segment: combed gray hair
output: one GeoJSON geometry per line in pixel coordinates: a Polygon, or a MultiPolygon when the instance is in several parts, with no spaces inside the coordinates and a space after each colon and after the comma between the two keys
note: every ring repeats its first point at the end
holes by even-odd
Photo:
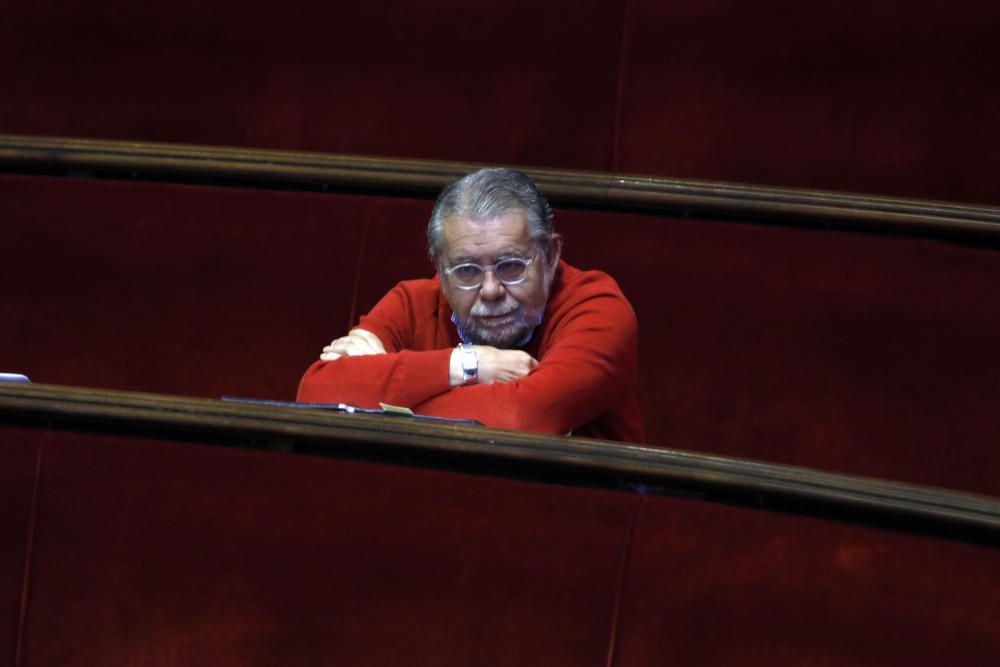
{"type": "Polygon", "coordinates": [[[507,168],[485,168],[465,176],[447,185],[438,196],[427,228],[428,250],[431,259],[437,263],[442,247],[442,227],[445,220],[456,217],[484,221],[515,210],[524,210],[531,229],[531,235],[539,244],[543,252],[547,252],[553,233],[553,213],[547,201],[538,191],[531,179],[521,171],[507,168]]]}

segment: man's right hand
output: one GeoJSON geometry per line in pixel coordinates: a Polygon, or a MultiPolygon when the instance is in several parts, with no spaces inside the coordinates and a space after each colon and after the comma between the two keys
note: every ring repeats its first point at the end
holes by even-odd
{"type": "MultiPolygon", "coordinates": [[[[518,350],[499,349],[491,346],[474,345],[478,363],[478,384],[490,384],[498,382],[508,382],[525,377],[537,367],[539,362],[525,352],[518,350]]],[[[452,353],[450,378],[452,386],[462,385],[461,363],[458,348],[452,353]]]]}
{"type": "Polygon", "coordinates": [[[323,348],[320,359],[324,361],[333,361],[342,356],[358,356],[380,354],[385,354],[385,350],[380,340],[375,334],[360,328],[355,328],[346,336],[334,340],[328,345],[323,348]]]}

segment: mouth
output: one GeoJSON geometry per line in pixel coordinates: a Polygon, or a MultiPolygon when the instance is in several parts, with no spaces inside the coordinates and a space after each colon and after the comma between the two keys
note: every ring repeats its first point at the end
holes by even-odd
{"type": "Polygon", "coordinates": [[[497,323],[505,321],[513,318],[514,314],[513,312],[499,315],[488,315],[478,316],[479,320],[484,322],[497,323]]]}
{"type": "Polygon", "coordinates": [[[517,311],[514,310],[509,312],[500,314],[491,314],[474,316],[479,322],[488,326],[499,326],[507,324],[513,321],[516,317],[517,311]]]}

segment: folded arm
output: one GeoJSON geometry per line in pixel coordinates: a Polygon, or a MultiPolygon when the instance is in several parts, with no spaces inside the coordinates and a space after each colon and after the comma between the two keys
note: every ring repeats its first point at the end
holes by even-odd
{"type": "MultiPolygon", "coordinates": [[[[462,384],[463,378],[460,357],[457,348],[418,352],[406,350],[388,353],[378,335],[361,328],[355,328],[348,334],[333,341],[323,349],[319,360],[308,369],[299,386],[298,400],[305,402],[342,402],[364,407],[377,407],[380,402],[407,407],[412,407],[462,384]]],[[[525,352],[518,350],[503,350],[488,346],[475,346],[479,365],[479,381],[484,384],[512,381],[527,376],[539,363],[525,352]]]]}
{"type": "Polygon", "coordinates": [[[298,401],[341,402],[376,408],[380,402],[409,407],[421,414],[478,420],[487,426],[564,434],[591,421],[621,401],[633,388],[637,358],[637,325],[634,312],[620,292],[596,289],[563,312],[554,308],[542,345],[542,357],[537,361],[524,352],[477,346],[480,368],[478,385],[461,386],[460,364],[454,347],[419,351],[406,349],[410,344],[404,333],[412,330],[410,311],[400,306],[402,290],[391,291],[382,303],[393,303],[393,308],[376,308],[377,315],[361,322],[374,322],[378,335],[359,327],[325,348],[321,359],[308,369],[299,387],[298,401]]]}
{"type": "Polygon", "coordinates": [[[637,323],[631,307],[623,300],[619,303],[591,304],[573,315],[571,321],[561,322],[553,332],[554,340],[537,366],[530,373],[512,381],[459,387],[435,395],[412,407],[418,413],[457,418],[473,418],[489,426],[557,434],[565,434],[592,420],[617,403],[625,393],[631,390],[636,362],[637,323]]]}

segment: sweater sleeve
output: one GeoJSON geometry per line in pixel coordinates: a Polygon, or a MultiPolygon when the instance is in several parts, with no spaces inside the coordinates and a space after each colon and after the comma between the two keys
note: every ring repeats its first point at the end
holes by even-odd
{"type": "Polygon", "coordinates": [[[450,389],[449,370],[451,348],[435,349],[421,349],[418,332],[434,328],[435,309],[431,303],[423,303],[404,282],[392,289],[361,321],[360,327],[375,334],[384,345],[387,354],[344,357],[328,362],[316,361],[308,368],[300,382],[296,400],[306,402],[347,403],[366,408],[377,408],[380,402],[407,407],[412,407],[450,389]]]}
{"type": "Polygon", "coordinates": [[[346,403],[365,408],[378,408],[380,402],[407,407],[412,407],[450,389],[449,368],[451,349],[425,351],[413,351],[407,350],[379,355],[344,357],[330,362],[316,361],[307,370],[299,385],[297,400],[303,402],[346,403]]]}
{"type": "Polygon", "coordinates": [[[544,354],[535,370],[528,376],[517,381],[455,388],[436,395],[414,406],[415,412],[447,417],[476,419],[488,426],[557,434],[565,434],[589,422],[615,405],[633,389],[637,359],[637,322],[633,309],[617,288],[592,291],[555,321],[544,354]]]}

